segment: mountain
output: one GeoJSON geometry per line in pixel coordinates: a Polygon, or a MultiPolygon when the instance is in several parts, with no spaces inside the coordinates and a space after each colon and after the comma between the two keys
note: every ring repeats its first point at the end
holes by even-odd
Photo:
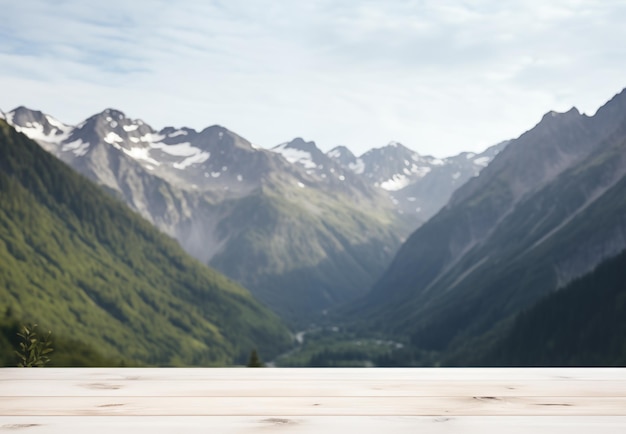
{"type": "Polygon", "coordinates": [[[411,219],[414,229],[429,219],[446,204],[455,190],[477,174],[506,146],[508,142],[502,142],[479,154],[465,152],[456,156],[440,159],[429,156],[423,156],[399,143],[392,142],[386,146],[370,150],[358,158],[345,147],[337,147],[327,153],[328,157],[334,160],[342,167],[360,176],[370,185],[385,190],[395,204],[397,210],[411,219]]]}
{"type": "Polygon", "coordinates": [[[199,132],[189,128],[165,128],[157,132],[143,121],[129,118],[119,111],[108,109],[71,128],[48,115],[20,107],[6,114],[7,121],[20,131],[35,138],[41,146],[118,197],[164,232],[177,239],[187,252],[247,287],[260,300],[289,321],[305,321],[327,308],[363,294],[380,275],[409,231],[406,220],[398,216],[389,197],[332,161],[317,149],[314,143],[296,140],[282,152],[255,148],[247,140],[220,126],[209,127],[199,132]],[[309,167],[289,161],[298,153],[311,156],[309,167]]]}
{"type": "Polygon", "coordinates": [[[626,247],[626,135],[626,92],[621,92],[590,118],[573,109],[565,113],[550,112],[533,128],[508,144],[478,176],[471,179],[454,193],[448,204],[430,220],[413,233],[399,251],[389,268],[367,296],[350,307],[349,313],[353,321],[398,335],[406,336],[414,347],[426,350],[450,351],[468,341],[489,332],[518,312],[591,270],[606,259],[616,255],[626,247]]]}
{"type": "Polygon", "coordinates": [[[344,167],[324,153],[316,145],[314,141],[306,142],[301,138],[297,138],[289,142],[284,143],[272,148],[273,152],[279,154],[292,164],[299,167],[315,180],[318,185],[330,194],[341,192],[357,199],[374,200],[378,203],[384,204],[388,202],[387,206],[392,206],[384,193],[371,185],[352,171],[344,167]]]}
{"type": "Polygon", "coordinates": [[[477,176],[484,167],[507,145],[508,141],[502,142],[489,148],[480,154],[465,152],[458,155],[442,159],[429,156],[423,156],[397,142],[392,142],[383,147],[372,149],[357,158],[346,146],[338,146],[324,154],[313,142],[307,142],[299,137],[289,142],[283,143],[271,149],[319,180],[327,180],[330,188],[339,189],[351,186],[362,192],[382,190],[391,200],[396,211],[404,216],[404,220],[411,229],[415,229],[431,217],[445,205],[455,190],[471,178],[477,176]]]}
{"type": "MultiPolygon", "coordinates": [[[[60,356],[67,358],[70,351],[88,352],[98,360],[111,360],[153,365],[227,365],[244,362],[253,347],[266,354],[275,354],[289,347],[291,340],[289,332],[276,316],[258,303],[248,291],[188,256],[173,239],[163,234],[128,208],[42,149],[39,145],[0,120],[0,282],[0,311],[4,316],[0,322],[0,331],[12,330],[10,324],[33,322],[53,331],[53,338],[65,348],[60,356]]],[[[66,135],[69,140],[78,140],[61,124],[45,116],[23,122],[27,128],[37,129],[48,139],[66,135]]],[[[0,345],[7,345],[10,339],[0,339],[0,345]]]]}
{"type": "Polygon", "coordinates": [[[559,290],[550,294],[515,317],[508,327],[499,330],[478,346],[460,348],[445,364],[453,364],[488,366],[626,366],[626,286],[626,250],[616,257],[604,261],[596,269],[559,290]]]}
{"type": "Polygon", "coordinates": [[[345,146],[337,146],[330,151],[326,153],[328,157],[335,161],[344,168],[348,168],[355,172],[356,172],[357,157],[345,146]]]}

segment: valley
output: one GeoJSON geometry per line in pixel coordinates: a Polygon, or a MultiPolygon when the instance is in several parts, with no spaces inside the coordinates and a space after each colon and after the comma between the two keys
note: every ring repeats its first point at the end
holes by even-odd
{"type": "Polygon", "coordinates": [[[395,142],[357,157],[341,146],[324,154],[314,143],[297,138],[268,150],[253,146],[251,142],[220,126],[210,126],[199,132],[189,128],[167,127],[157,131],[141,120],[128,118],[120,110],[108,109],[75,126],[67,125],[48,114],[20,107],[3,115],[9,124],[39,143],[43,148],[107,190],[165,233],[175,238],[190,255],[218,270],[250,290],[257,298],[294,327],[303,326],[324,310],[355,299],[365,294],[383,272],[406,237],[445,204],[456,187],[477,174],[507,143],[497,145],[480,154],[466,153],[443,160],[421,155],[395,142]]]}
{"type": "Polygon", "coordinates": [[[9,348],[18,321],[40,321],[56,331],[64,348],[76,345],[100,363],[180,366],[242,364],[253,347],[273,366],[354,366],[615,365],[624,363],[622,263],[626,240],[626,94],[623,90],[591,116],[573,110],[546,113],[537,124],[518,137],[500,142],[481,153],[463,153],[443,159],[420,155],[396,141],[358,156],[342,145],[326,152],[300,137],[265,150],[220,125],[194,129],[167,127],[160,130],[111,108],[69,126],[47,114],[22,107],[2,114],[2,153],[0,185],[0,287],[4,292],[1,348],[9,348]],[[595,317],[593,325],[575,320],[595,317]]]}

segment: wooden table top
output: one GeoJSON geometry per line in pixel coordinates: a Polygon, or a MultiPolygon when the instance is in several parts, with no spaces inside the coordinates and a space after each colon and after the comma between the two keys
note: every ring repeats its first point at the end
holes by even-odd
{"type": "Polygon", "coordinates": [[[44,434],[77,433],[152,433],[297,433],[507,433],[571,434],[576,433],[626,433],[626,368],[532,368],[528,369],[480,368],[171,368],[1,368],[0,373],[0,432],[44,434]]]}

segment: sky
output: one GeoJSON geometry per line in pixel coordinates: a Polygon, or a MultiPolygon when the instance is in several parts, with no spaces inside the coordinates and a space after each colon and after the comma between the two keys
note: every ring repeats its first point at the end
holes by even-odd
{"type": "Polygon", "coordinates": [[[66,123],[75,124],[109,107],[123,111],[128,117],[141,119],[158,130],[166,126],[202,128],[218,123],[261,147],[272,147],[300,136],[326,151],[343,144],[357,155],[395,140],[423,155],[446,157],[465,151],[479,152],[503,140],[514,138],[533,127],[547,111],[566,111],[574,106],[589,116],[626,86],[626,0],[376,0],[176,0],[107,0],[0,0],[0,109],[7,111],[21,105],[47,113],[66,123]]]}

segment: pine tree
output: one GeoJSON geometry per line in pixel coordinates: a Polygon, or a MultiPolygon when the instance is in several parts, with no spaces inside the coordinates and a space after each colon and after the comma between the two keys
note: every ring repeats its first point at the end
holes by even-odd
{"type": "Polygon", "coordinates": [[[250,354],[249,360],[247,364],[247,367],[264,367],[264,365],[259,357],[256,349],[253,349],[250,354]]]}

